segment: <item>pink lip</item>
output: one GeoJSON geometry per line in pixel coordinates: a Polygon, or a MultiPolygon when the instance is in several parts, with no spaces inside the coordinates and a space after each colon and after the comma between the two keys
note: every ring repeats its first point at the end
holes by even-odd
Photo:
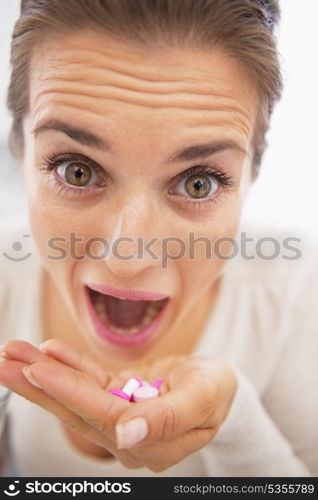
{"type": "Polygon", "coordinates": [[[121,297],[132,300],[159,300],[167,298],[169,296],[158,293],[137,291],[133,290],[127,290],[114,288],[109,286],[87,283],[86,286],[98,292],[116,297],[121,297]]]}
{"type": "MultiPolygon", "coordinates": [[[[162,320],[170,301],[168,300],[152,323],[145,328],[134,334],[126,335],[121,335],[112,331],[102,323],[91,301],[87,287],[84,287],[85,292],[84,292],[87,305],[95,330],[98,336],[112,344],[123,347],[133,347],[141,344],[147,341],[152,336],[153,336],[162,320]]],[[[131,291],[120,291],[117,289],[100,285],[89,285],[90,288],[100,292],[122,297],[129,295],[131,291]],[[116,295],[112,292],[107,292],[104,290],[115,290],[116,295]]],[[[145,300],[146,295],[149,300],[159,300],[168,297],[157,294],[152,294],[140,292],[131,292],[136,300],[145,300]],[[137,295],[143,297],[137,299],[137,295]],[[149,298],[149,296],[153,297],[157,298],[149,298]]]]}

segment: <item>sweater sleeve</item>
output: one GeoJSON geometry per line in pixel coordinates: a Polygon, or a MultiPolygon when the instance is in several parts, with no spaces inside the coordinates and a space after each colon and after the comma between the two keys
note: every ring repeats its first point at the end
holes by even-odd
{"type": "Polygon", "coordinates": [[[318,264],[315,257],[308,265],[300,266],[296,284],[291,276],[287,276],[283,292],[286,294],[288,287],[294,287],[295,292],[293,299],[288,306],[289,312],[286,326],[287,334],[271,376],[264,392],[260,395],[242,370],[232,362],[238,381],[238,387],[228,415],[213,440],[204,450],[209,475],[229,476],[260,477],[280,476],[285,477],[318,477],[318,398],[317,394],[318,380],[318,264]]]}
{"type": "Polygon", "coordinates": [[[203,450],[206,460],[208,475],[226,477],[269,477],[274,476],[289,477],[310,477],[311,475],[306,465],[295,453],[292,446],[273,421],[263,405],[256,391],[245,375],[236,367],[234,367],[238,380],[238,388],[231,407],[227,417],[213,441],[203,450]]]}

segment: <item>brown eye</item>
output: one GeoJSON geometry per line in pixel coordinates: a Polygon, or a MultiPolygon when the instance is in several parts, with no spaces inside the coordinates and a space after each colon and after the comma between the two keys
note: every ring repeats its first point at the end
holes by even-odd
{"type": "Polygon", "coordinates": [[[69,184],[79,187],[84,187],[90,184],[96,175],[93,169],[87,165],[81,162],[74,161],[70,162],[65,162],[57,168],[57,173],[61,176],[63,180],[69,184]]]}
{"type": "Polygon", "coordinates": [[[217,189],[217,183],[213,177],[206,174],[205,175],[199,174],[191,174],[193,175],[186,176],[178,183],[181,189],[176,191],[182,194],[187,195],[193,198],[204,198],[214,193],[217,189]]]}

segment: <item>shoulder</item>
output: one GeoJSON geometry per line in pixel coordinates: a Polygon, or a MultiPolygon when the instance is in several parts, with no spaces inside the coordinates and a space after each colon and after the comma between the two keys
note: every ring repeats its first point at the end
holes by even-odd
{"type": "Polygon", "coordinates": [[[209,330],[204,345],[207,351],[213,345],[213,351],[227,359],[239,368],[252,382],[259,394],[263,394],[279,366],[289,366],[282,372],[288,377],[291,372],[293,363],[298,366],[297,356],[301,351],[303,367],[312,362],[312,356],[316,357],[318,345],[318,309],[317,305],[318,291],[318,245],[315,239],[302,230],[257,227],[244,225],[237,234],[237,240],[241,247],[234,258],[226,262],[223,274],[223,282],[216,312],[215,331],[219,332],[218,336],[209,330]]]}
{"type": "Polygon", "coordinates": [[[297,343],[302,339],[308,338],[308,345],[318,341],[318,310],[317,306],[318,290],[318,242],[303,230],[245,226],[241,227],[236,239],[240,244],[238,255],[226,263],[224,273],[224,296],[223,309],[229,310],[227,328],[235,330],[236,338],[240,335],[244,337],[252,352],[259,352],[261,348],[261,355],[269,373],[273,369],[283,351],[289,343],[297,343]]]}

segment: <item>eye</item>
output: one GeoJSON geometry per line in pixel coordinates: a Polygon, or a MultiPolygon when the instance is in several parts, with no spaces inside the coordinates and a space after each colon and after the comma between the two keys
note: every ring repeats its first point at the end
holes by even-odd
{"type": "Polygon", "coordinates": [[[58,196],[64,196],[68,198],[92,197],[102,192],[108,184],[108,179],[107,172],[101,166],[91,159],[75,152],[70,152],[57,155],[45,154],[39,168],[44,172],[44,176],[58,196]]]}
{"type": "Polygon", "coordinates": [[[188,196],[192,198],[197,199],[204,198],[213,194],[218,190],[218,183],[212,174],[202,174],[198,173],[184,176],[177,184],[175,190],[176,193],[188,196]]]}
{"type": "Polygon", "coordinates": [[[225,172],[213,167],[201,165],[195,165],[177,175],[173,180],[173,184],[168,191],[169,195],[172,195],[172,200],[182,204],[185,209],[198,211],[208,210],[212,205],[221,200],[223,196],[236,188],[236,183],[233,177],[225,172]]]}
{"type": "Polygon", "coordinates": [[[77,187],[84,187],[89,185],[93,183],[97,180],[97,176],[94,169],[88,165],[80,161],[70,160],[72,161],[65,161],[56,168],[57,174],[62,178],[64,182],[77,187]]]}

